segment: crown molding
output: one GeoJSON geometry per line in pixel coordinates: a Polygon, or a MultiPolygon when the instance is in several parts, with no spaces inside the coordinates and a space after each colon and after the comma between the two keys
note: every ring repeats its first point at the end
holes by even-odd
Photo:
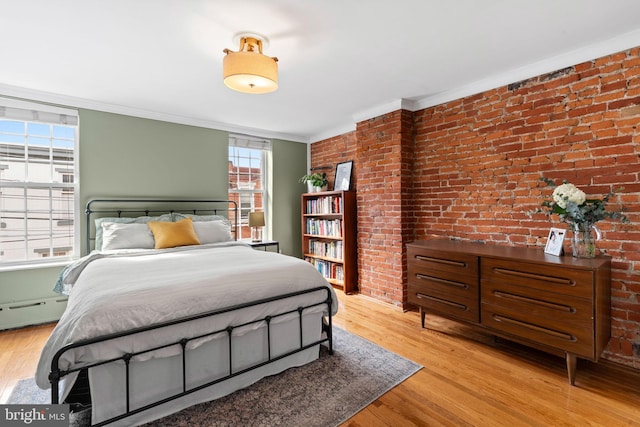
{"type": "Polygon", "coordinates": [[[415,103],[416,108],[414,111],[438,105],[447,102],[462,98],[531,78],[540,76],[544,74],[579,64],[629,49],[640,46],[640,29],[616,37],[540,61],[499,74],[455,89],[420,98],[416,98],[415,103]]]}
{"type": "Polygon", "coordinates": [[[63,107],[87,109],[141,118],[219,130],[235,133],[246,134],[265,138],[289,140],[290,141],[308,143],[308,136],[295,134],[276,132],[256,128],[240,126],[213,121],[175,115],[101,102],[43,91],[8,85],[0,83],[0,95],[58,105],[63,107]]]}
{"type": "Polygon", "coordinates": [[[356,126],[355,122],[349,122],[351,123],[346,123],[340,126],[334,127],[325,131],[321,132],[311,135],[308,139],[308,143],[318,142],[329,138],[345,134],[356,130],[356,126]]]}
{"type": "Polygon", "coordinates": [[[310,143],[320,141],[356,130],[357,123],[371,119],[401,109],[415,111],[415,101],[407,99],[398,99],[385,104],[376,106],[358,113],[352,117],[352,122],[341,125],[328,130],[311,135],[309,138],[310,143]]]}
{"type": "Polygon", "coordinates": [[[414,100],[401,98],[401,99],[394,100],[388,103],[376,106],[373,107],[355,114],[351,118],[357,123],[377,117],[398,110],[403,109],[411,111],[415,111],[416,107],[414,100]]]}
{"type": "Polygon", "coordinates": [[[363,110],[353,115],[351,121],[312,135],[283,133],[213,121],[175,115],[85,99],[8,85],[0,84],[0,95],[53,104],[63,107],[82,108],[148,119],[207,128],[268,138],[288,140],[296,142],[309,143],[326,139],[354,131],[357,123],[402,109],[416,111],[534,77],[635,47],[640,46],[640,29],[616,37],[518,68],[450,90],[427,96],[408,99],[398,99],[363,110]]]}
{"type": "MultiPolygon", "coordinates": [[[[364,110],[352,116],[354,122],[351,130],[355,129],[356,123],[386,114],[401,109],[416,111],[459,99],[516,82],[531,78],[618,52],[640,46],[640,29],[597,43],[518,68],[509,70],[500,74],[450,90],[427,96],[408,99],[399,99],[364,110]]],[[[339,135],[338,131],[341,127],[311,136],[311,141],[317,141],[339,135]]]]}

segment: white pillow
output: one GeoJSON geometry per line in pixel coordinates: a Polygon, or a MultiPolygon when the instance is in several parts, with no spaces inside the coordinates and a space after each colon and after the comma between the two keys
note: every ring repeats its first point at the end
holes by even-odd
{"type": "Polygon", "coordinates": [[[194,223],[197,222],[221,221],[230,225],[232,225],[230,221],[227,217],[220,215],[202,215],[186,214],[174,212],[173,215],[173,221],[177,221],[188,217],[191,218],[194,223]]]}
{"type": "Polygon", "coordinates": [[[223,242],[232,240],[230,228],[225,222],[218,220],[214,221],[201,221],[193,222],[193,227],[197,236],[201,244],[223,242]]]}
{"type": "Polygon", "coordinates": [[[102,222],[101,226],[103,231],[102,240],[102,250],[127,249],[154,249],[154,240],[153,235],[147,223],[124,223],[102,222]]]}
{"type": "Polygon", "coordinates": [[[103,227],[100,225],[104,222],[123,223],[146,223],[152,221],[172,221],[172,214],[164,214],[159,216],[123,217],[107,217],[99,218],[95,220],[95,250],[103,250],[103,227]]]}

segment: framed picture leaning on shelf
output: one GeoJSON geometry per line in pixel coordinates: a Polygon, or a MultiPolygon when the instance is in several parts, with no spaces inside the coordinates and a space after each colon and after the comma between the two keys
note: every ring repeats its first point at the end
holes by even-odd
{"type": "Polygon", "coordinates": [[[336,172],[334,186],[334,191],[348,191],[350,188],[351,173],[353,164],[353,161],[349,161],[340,163],[336,167],[336,172]]]}

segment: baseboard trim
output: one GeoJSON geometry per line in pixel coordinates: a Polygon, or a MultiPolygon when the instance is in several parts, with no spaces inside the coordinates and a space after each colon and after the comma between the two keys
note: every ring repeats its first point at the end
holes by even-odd
{"type": "Polygon", "coordinates": [[[0,303],[0,330],[12,329],[27,326],[53,322],[59,320],[66,307],[67,301],[67,297],[51,297],[45,298],[0,303]]]}

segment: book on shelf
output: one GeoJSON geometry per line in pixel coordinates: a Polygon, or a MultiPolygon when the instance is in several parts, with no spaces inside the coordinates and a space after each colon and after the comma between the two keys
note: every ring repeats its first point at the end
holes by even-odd
{"type": "Polygon", "coordinates": [[[357,291],[357,203],[355,191],[329,191],[318,193],[304,193],[301,198],[301,210],[302,248],[303,258],[313,265],[333,286],[341,287],[345,293],[351,293],[357,291]]]}
{"type": "Polygon", "coordinates": [[[309,254],[314,255],[331,258],[342,260],[343,256],[343,241],[333,241],[329,242],[317,240],[309,240],[309,254]]]}
{"type": "Polygon", "coordinates": [[[305,260],[313,265],[325,278],[330,279],[341,282],[345,281],[344,280],[344,269],[342,264],[336,263],[330,261],[322,260],[310,257],[306,257],[305,260]]]}
{"type": "Polygon", "coordinates": [[[321,196],[323,197],[307,199],[306,204],[306,214],[338,214],[342,212],[342,196],[321,196]]]}
{"type": "Polygon", "coordinates": [[[338,219],[324,219],[306,218],[306,234],[321,236],[342,237],[342,221],[338,219]]]}

